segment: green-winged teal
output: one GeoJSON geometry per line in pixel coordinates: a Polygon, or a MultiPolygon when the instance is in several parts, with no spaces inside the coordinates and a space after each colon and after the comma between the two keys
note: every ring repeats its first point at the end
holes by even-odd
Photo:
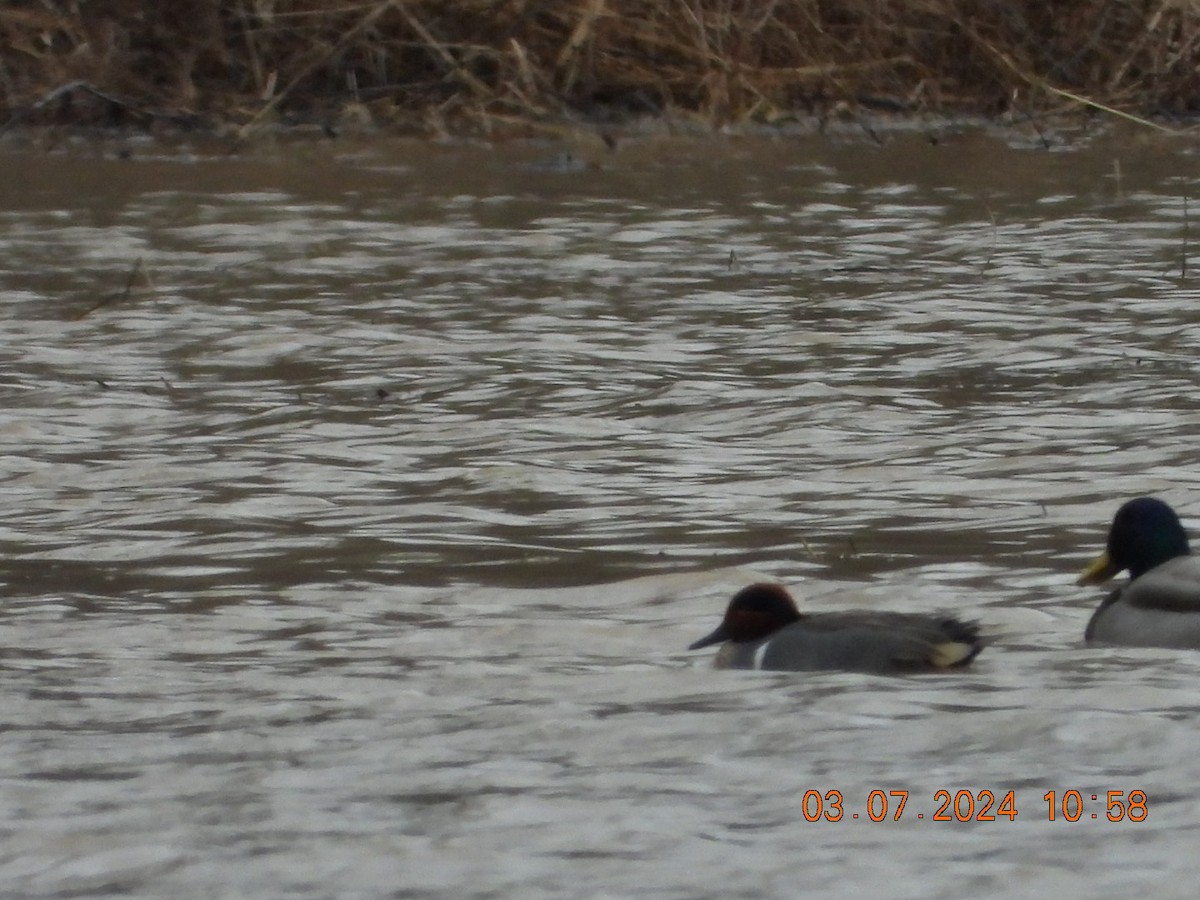
{"type": "Polygon", "coordinates": [[[835,669],[894,674],[946,670],[967,665],[985,645],[976,625],[948,616],[873,611],[801,614],[787,590],[780,585],[763,583],[746,586],[731,599],[719,628],[687,648],[692,650],[725,641],[715,660],[718,668],[785,670],[792,671],[835,669]]]}

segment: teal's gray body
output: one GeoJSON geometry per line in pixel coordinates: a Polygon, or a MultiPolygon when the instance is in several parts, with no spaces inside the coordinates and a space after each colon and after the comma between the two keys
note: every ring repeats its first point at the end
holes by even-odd
{"type": "Polygon", "coordinates": [[[721,668],[805,671],[837,669],[885,674],[937,670],[968,661],[978,650],[978,638],[965,624],[952,619],[901,613],[864,613],[810,614],[758,641],[744,642],[726,642],[717,656],[716,665],[721,668]]]}

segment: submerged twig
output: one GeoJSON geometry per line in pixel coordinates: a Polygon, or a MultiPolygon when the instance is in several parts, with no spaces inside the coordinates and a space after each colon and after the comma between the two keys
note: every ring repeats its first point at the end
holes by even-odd
{"type": "Polygon", "coordinates": [[[1188,197],[1185,193],[1183,196],[1183,228],[1181,252],[1181,267],[1180,276],[1181,282],[1187,280],[1187,265],[1189,250],[1189,234],[1190,226],[1188,197]]]}
{"type": "Polygon", "coordinates": [[[165,392],[169,399],[176,401],[180,399],[181,395],[180,391],[169,381],[164,377],[160,375],[160,380],[164,386],[165,392]]]}
{"type": "Polygon", "coordinates": [[[996,253],[998,242],[998,227],[994,211],[989,208],[988,213],[991,225],[991,244],[988,254],[983,263],[980,270],[981,277],[992,264],[996,253]]]}
{"type": "Polygon", "coordinates": [[[131,298],[134,283],[140,272],[147,288],[153,290],[155,286],[143,262],[143,258],[139,257],[128,274],[123,291],[111,293],[102,297],[91,306],[78,314],[75,318],[80,319],[84,318],[100,309],[117,302],[124,302],[131,298]]]}

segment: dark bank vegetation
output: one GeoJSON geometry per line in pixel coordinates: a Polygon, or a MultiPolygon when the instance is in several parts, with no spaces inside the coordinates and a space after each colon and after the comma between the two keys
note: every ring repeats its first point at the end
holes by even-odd
{"type": "Polygon", "coordinates": [[[879,114],[1005,117],[1028,117],[1067,112],[1136,116],[1179,125],[1200,110],[1200,5],[1188,0],[520,0],[7,0],[0,5],[0,120],[6,128],[38,125],[238,131],[281,125],[399,129],[424,133],[483,132],[658,116],[719,126],[879,114]]]}

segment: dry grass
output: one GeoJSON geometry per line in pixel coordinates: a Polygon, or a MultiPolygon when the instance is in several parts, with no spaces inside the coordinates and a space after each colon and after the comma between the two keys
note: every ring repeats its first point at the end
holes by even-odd
{"type": "Polygon", "coordinates": [[[833,114],[841,110],[998,115],[1084,107],[1162,119],[1191,116],[1200,110],[1200,4],[1193,0],[1006,0],[374,0],[8,0],[0,9],[0,118],[7,126],[43,123],[240,130],[281,123],[352,124],[437,132],[493,129],[501,125],[666,115],[696,117],[715,125],[833,114]]]}

